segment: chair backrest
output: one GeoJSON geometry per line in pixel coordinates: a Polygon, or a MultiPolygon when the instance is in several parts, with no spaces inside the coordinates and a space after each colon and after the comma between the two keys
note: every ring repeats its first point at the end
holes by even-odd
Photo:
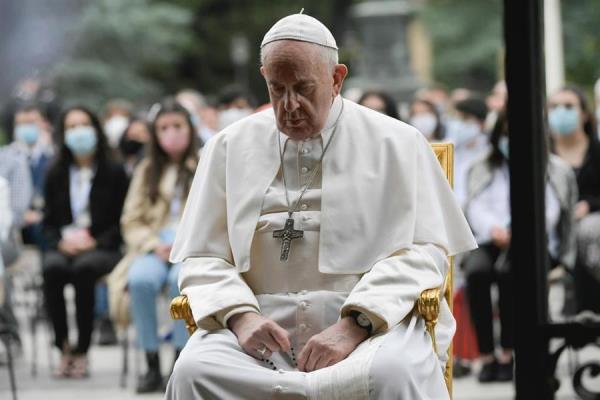
{"type": "MultiPolygon", "coordinates": [[[[453,187],[454,171],[454,146],[450,143],[432,143],[431,145],[434,152],[451,187],[453,187]]],[[[445,280],[443,294],[452,312],[453,309],[453,279],[454,257],[449,257],[449,266],[448,273],[445,280]]],[[[448,350],[448,359],[445,371],[445,378],[449,393],[452,395],[452,384],[453,348],[452,343],[448,350]]]]}

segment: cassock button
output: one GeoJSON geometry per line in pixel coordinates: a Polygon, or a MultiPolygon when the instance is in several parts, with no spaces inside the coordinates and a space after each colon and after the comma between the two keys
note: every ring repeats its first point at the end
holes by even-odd
{"type": "Polygon", "coordinates": [[[301,170],[302,173],[307,173],[309,169],[306,167],[302,167],[301,170]]]}
{"type": "Polygon", "coordinates": [[[302,204],[300,208],[304,211],[308,209],[308,205],[306,204],[302,204]]]}
{"type": "Polygon", "coordinates": [[[310,150],[309,149],[305,147],[305,148],[302,149],[302,153],[305,154],[309,153],[310,150]]]}
{"type": "Polygon", "coordinates": [[[309,305],[308,302],[304,301],[300,302],[300,307],[305,310],[307,309],[309,305]]]}
{"type": "Polygon", "coordinates": [[[300,330],[304,331],[305,329],[306,331],[307,325],[303,323],[299,325],[300,330]]]}

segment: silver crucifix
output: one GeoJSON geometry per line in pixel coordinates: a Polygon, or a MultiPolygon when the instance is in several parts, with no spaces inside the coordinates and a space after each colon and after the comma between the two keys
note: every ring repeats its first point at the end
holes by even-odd
{"type": "Polygon", "coordinates": [[[289,254],[291,246],[291,241],[294,239],[303,238],[303,231],[294,229],[294,219],[290,217],[286,221],[284,229],[273,231],[273,237],[282,239],[281,253],[280,260],[283,261],[287,261],[289,254]]]}

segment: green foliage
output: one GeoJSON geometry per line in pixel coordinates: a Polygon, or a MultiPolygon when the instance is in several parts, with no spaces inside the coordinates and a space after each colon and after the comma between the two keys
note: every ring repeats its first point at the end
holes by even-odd
{"type": "MultiPolygon", "coordinates": [[[[488,90],[497,78],[502,75],[498,70],[503,46],[502,17],[502,2],[498,0],[429,0],[423,10],[423,17],[432,39],[434,52],[434,78],[452,88],[463,86],[488,90]]],[[[597,25],[600,20],[600,2],[596,0],[561,1],[566,75],[567,81],[578,84],[589,90],[600,76],[600,30],[597,25]]]]}
{"type": "Polygon", "coordinates": [[[341,0],[328,1],[316,0],[280,0],[276,2],[267,0],[154,0],[158,2],[167,2],[187,8],[194,12],[193,32],[196,39],[193,45],[187,49],[181,61],[179,70],[180,86],[191,86],[205,93],[218,93],[226,86],[231,83],[235,73],[230,54],[232,38],[237,35],[244,36],[248,41],[250,58],[242,73],[248,77],[249,90],[262,102],[268,99],[263,79],[259,73],[259,46],[266,31],[271,25],[284,16],[299,12],[303,7],[306,13],[316,17],[326,24],[335,27],[338,16],[343,14],[352,2],[341,0]]]}
{"type": "Polygon", "coordinates": [[[87,3],[80,21],[73,29],[72,33],[76,38],[71,56],[53,69],[53,76],[60,91],[67,103],[84,103],[97,109],[108,99],[114,97],[124,97],[142,104],[153,102],[166,93],[167,85],[176,79],[176,63],[184,50],[190,46],[192,39],[189,29],[192,18],[191,12],[179,6],[163,3],[152,3],[147,0],[96,0],[87,3]]]}
{"type": "Polygon", "coordinates": [[[563,38],[564,52],[565,50],[566,77],[569,82],[575,83],[590,90],[600,75],[600,31],[599,27],[600,15],[600,3],[596,0],[579,0],[577,1],[562,1],[563,38]]]}
{"type": "Polygon", "coordinates": [[[464,87],[487,90],[497,81],[499,60],[503,40],[502,33],[502,2],[498,0],[429,0],[422,9],[422,17],[431,36],[433,46],[434,74],[435,80],[444,84],[451,88],[464,87]]]}

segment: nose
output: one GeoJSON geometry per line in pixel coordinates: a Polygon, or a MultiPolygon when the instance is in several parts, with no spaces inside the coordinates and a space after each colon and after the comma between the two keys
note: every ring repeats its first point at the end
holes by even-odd
{"type": "Polygon", "coordinates": [[[292,91],[288,91],[285,96],[284,101],[284,110],[289,113],[290,113],[296,110],[299,106],[299,105],[296,94],[292,91]]]}

